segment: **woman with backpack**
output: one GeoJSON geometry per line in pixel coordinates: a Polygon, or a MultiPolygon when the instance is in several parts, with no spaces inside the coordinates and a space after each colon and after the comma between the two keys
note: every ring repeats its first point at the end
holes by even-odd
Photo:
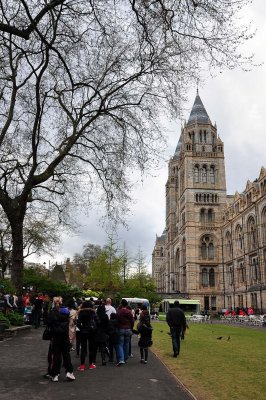
{"type": "Polygon", "coordinates": [[[139,340],[138,345],[140,349],[141,363],[147,364],[148,356],[148,349],[152,344],[152,332],[153,328],[151,327],[149,311],[148,312],[147,306],[143,305],[141,308],[141,312],[138,325],[137,324],[137,329],[138,333],[140,336],[139,340]]]}
{"type": "Polygon", "coordinates": [[[84,301],[81,306],[80,310],[78,311],[77,326],[79,330],[80,340],[81,346],[80,361],[80,365],[78,368],[79,371],[85,371],[85,362],[87,354],[87,348],[89,352],[89,364],[88,368],[92,370],[96,368],[94,363],[96,358],[96,354],[97,348],[95,341],[95,337],[97,328],[97,323],[98,319],[97,317],[91,301],[84,301]]]}
{"type": "Polygon", "coordinates": [[[47,377],[51,374],[51,380],[58,383],[61,366],[61,361],[63,358],[63,364],[66,370],[66,378],[70,381],[74,381],[75,377],[73,373],[73,368],[70,355],[69,327],[69,312],[68,308],[63,305],[61,297],[54,297],[53,302],[53,307],[50,312],[48,316],[47,327],[51,328],[50,329],[50,335],[51,339],[49,348],[48,359],[49,364],[47,377]]]}

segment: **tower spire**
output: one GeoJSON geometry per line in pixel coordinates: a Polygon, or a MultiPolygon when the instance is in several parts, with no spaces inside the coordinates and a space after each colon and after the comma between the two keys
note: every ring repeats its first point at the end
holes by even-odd
{"type": "Polygon", "coordinates": [[[207,113],[199,95],[198,90],[198,85],[197,88],[197,93],[191,112],[188,120],[188,124],[199,123],[206,124],[210,123],[210,119],[207,113]]]}

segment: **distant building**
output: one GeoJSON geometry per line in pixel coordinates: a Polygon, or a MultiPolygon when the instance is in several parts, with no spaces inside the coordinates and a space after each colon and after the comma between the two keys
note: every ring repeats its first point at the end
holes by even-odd
{"type": "Polygon", "coordinates": [[[217,128],[211,121],[197,92],[195,101],[188,120],[182,128],[180,138],[174,154],[168,165],[168,179],[166,185],[166,226],[162,236],[157,236],[152,256],[152,272],[156,282],[158,292],[164,297],[184,297],[200,299],[202,308],[216,312],[224,308],[231,308],[252,306],[258,312],[266,313],[266,170],[262,167],[258,178],[253,182],[248,181],[244,192],[233,196],[227,196],[224,160],[224,145],[217,132],[217,128]]]}
{"type": "Polygon", "coordinates": [[[51,271],[49,275],[50,279],[54,281],[58,281],[63,283],[67,283],[66,282],[65,272],[63,266],[56,263],[54,267],[51,271]]]}

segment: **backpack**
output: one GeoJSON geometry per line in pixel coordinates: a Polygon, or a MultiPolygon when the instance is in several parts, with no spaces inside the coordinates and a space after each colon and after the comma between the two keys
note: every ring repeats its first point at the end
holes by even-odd
{"type": "Polygon", "coordinates": [[[145,315],[141,322],[142,322],[143,326],[145,323],[145,325],[150,326],[150,316],[149,315],[145,315]]]}
{"type": "Polygon", "coordinates": [[[96,320],[95,318],[91,318],[88,323],[88,328],[89,332],[95,332],[97,329],[97,325],[96,320]]]}
{"type": "Polygon", "coordinates": [[[83,323],[77,323],[78,329],[80,329],[81,333],[87,334],[89,333],[96,332],[97,328],[96,318],[90,318],[85,324],[83,323]]]}

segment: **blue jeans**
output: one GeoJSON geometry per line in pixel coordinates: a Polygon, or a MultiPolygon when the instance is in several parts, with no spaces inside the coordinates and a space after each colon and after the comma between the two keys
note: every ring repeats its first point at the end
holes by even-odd
{"type": "Polygon", "coordinates": [[[126,362],[128,358],[129,354],[129,346],[130,338],[132,333],[131,329],[119,329],[119,341],[117,345],[116,344],[117,350],[117,354],[118,362],[126,362]]]}
{"type": "Polygon", "coordinates": [[[173,352],[179,354],[180,350],[180,343],[181,327],[171,327],[170,329],[171,333],[173,349],[173,352]]]}

